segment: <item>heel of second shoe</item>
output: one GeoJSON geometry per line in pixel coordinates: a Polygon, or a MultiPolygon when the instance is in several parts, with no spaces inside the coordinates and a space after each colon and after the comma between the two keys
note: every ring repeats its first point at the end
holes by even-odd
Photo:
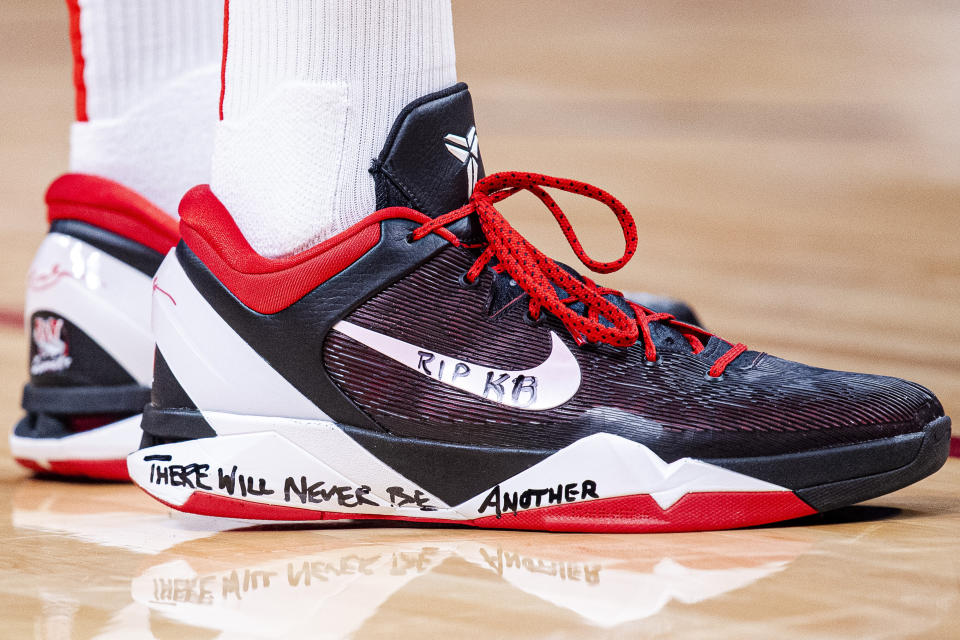
{"type": "Polygon", "coordinates": [[[136,448],[139,441],[140,413],[150,394],[150,389],[134,383],[108,386],[77,385],[60,387],[29,384],[25,386],[22,403],[26,414],[15,426],[9,440],[12,456],[22,465],[38,472],[106,479],[127,480],[124,458],[136,448]]]}
{"type": "Polygon", "coordinates": [[[136,449],[140,436],[140,414],[134,415],[110,422],[85,431],[66,431],[63,417],[39,413],[32,413],[23,418],[16,426],[9,438],[11,454],[22,466],[41,473],[114,480],[129,480],[125,460],[130,452],[136,449]]]}

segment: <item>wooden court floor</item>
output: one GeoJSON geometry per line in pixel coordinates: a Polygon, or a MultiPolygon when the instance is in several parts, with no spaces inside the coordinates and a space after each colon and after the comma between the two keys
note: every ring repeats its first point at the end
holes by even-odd
{"type": "MultiPolygon", "coordinates": [[[[710,329],[756,348],[813,364],[908,377],[936,390],[950,414],[960,412],[960,2],[535,2],[454,0],[459,76],[472,86],[486,170],[521,169],[586,180],[616,193],[633,211],[641,233],[641,252],[625,270],[602,280],[621,289],[654,291],[691,300],[710,329]]],[[[960,636],[960,458],[918,485],[862,505],[794,523],[739,531],[645,536],[545,534],[349,523],[309,527],[258,527],[175,516],[130,486],[34,480],[9,461],[5,439],[0,446],[0,638],[81,638],[504,637],[884,638],[960,636]]],[[[72,113],[66,10],[58,0],[1,0],[0,22],[0,424],[13,425],[26,372],[26,341],[19,326],[25,270],[44,231],[42,196],[47,183],[66,168],[67,132],[72,113]]],[[[504,203],[512,220],[540,247],[568,263],[576,261],[549,215],[529,201],[504,203]]],[[[617,227],[599,208],[564,198],[588,251],[608,259],[621,250],[617,227]]]]}

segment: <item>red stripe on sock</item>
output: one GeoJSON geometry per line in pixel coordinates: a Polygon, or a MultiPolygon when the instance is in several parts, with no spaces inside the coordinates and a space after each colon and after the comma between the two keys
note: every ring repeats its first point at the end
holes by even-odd
{"type": "Polygon", "coordinates": [[[84,80],[84,61],[82,53],[82,36],[80,28],[80,13],[79,0],[66,0],[69,13],[71,46],[74,62],[73,78],[75,87],[76,113],[76,121],[87,121],[88,117],[86,105],[86,90],[84,80]]]}
{"type": "Polygon", "coordinates": [[[224,117],[223,109],[225,90],[225,81],[227,54],[229,15],[229,0],[224,0],[223,38],[223,46],[221,68],[221,88],[219,104],[219,119],[222,121],[224,117]]]}

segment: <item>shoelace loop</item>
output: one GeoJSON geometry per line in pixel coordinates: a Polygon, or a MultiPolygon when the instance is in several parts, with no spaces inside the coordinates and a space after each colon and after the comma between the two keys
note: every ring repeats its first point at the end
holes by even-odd
{"type": "Polygon", "coordinates": [[[623,310],[605,298],[593,283],[580,281],[535,247],[510,225],[494,206],[498,202],[522,190],[527,190],[539,198],[552,213],[577,257],[591,270],[603,273],[615,271],[627,263],[636,251],[637,235],[635,223],[626,207],[610,193],[582,182],[525,172],[501,172],[486,177],[477,182],[470,200],[464,207],[439,217],[416,230],[413,237],[418,239],[438,228],[473,213],[477,215],[488,244],[466,275],[469,282],[475,280],[494,256],[500,265],[531,298],[530,315],[538,319],[542,309],[546,309],[562,322],[577,343],[600,342],[623,347],[632,345],[638,338],[638,324],[623,310]],[[626,243],[623,256],[611,262],[598,262],[587,255],[566,216],[554,199],[544,190],[544,186],[582,195],[600,201],[612,210],[620,223],[626,243]],[[582,302],[588,311],[586,316],[578,314],[562,302],[554,287],[554,283],[568,294],[567,300],[582,302]],[[606,318],[611,326],[601,322],[600,317],[606,318]]]}
{"type": "MultiPolygon", "coordinates": [[[[493,205],[523,190],[531,192],[550,210],[575,254],[586,267],[597,273],[609,273],[621,269],[636,252],[638,241],[636,224],[627,208],[612,194],[584,182],[525,172],[498,172],[478,181],[469,202],[461,208],[442,215],[414,230],[412,239],[417,240],[471,214],[476,213],[487,244],[465,276],[468,282],[474,281],[494,256],[498,262],[497,269],[505,271],[530,296],[529,311],[532,318],[537,319],[544,308],[558,318],[578,344],[603,342],[618,347],[630,347],[642,334],[646,359],[651,362],[658,360],[649,325],[658,321],[669,322],[679,329],[696,354],[704,348],[701,339],[712,335],[697,327],[676,321],[672,315],[654,312],[630,301],[635,318],[604,297],[611,294],[621,296],[618,291],[598,286],[588,278],[578,279],[537,249],[509,224],[493,205]],[[625,248],[621,257],[608,262],[597,261],[586,253],[564,212],[543,187],[557,189],[591,198],[607,206],[616,216],[624,236],[625,248]],[[567,305],[578,302],[584,303],[585,313],[581,315],[567,305]],[[560,299],[554,284],[568,294],[560,299]]],[[[727,365],[747,348],[738,343],[715,361],[708,374],[714,378],[720,377],[727,365]]]]}

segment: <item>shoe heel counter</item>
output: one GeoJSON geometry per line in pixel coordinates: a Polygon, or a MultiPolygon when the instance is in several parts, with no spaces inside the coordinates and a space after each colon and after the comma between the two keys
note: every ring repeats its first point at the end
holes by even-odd
{"type": "Polygon", "coordinates": [[[40,387],[150,385],[152,344],[149,328],[149,305],[150,278],[135,268],[78,238],[52,229],[40,245],[28,273],[24,308],[25,328],[29,346],[28,363],[31,385],[40,387]]]}

